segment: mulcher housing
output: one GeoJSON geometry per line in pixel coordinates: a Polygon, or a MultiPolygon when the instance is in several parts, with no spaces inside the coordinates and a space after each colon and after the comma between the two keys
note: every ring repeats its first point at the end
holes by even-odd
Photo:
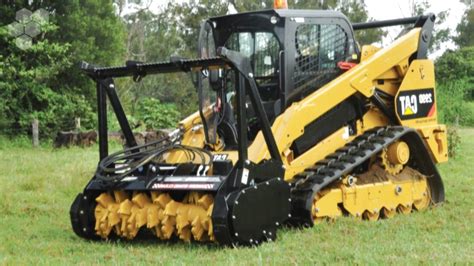
{"type": "Polygon", "coordinates": [[[426,56],[435,18],[433,14],[396,20],[351,24],[343,14],[334,11],[284,10],[259,11],[212,18],[203,23],[200,33],[198,59],[173,58],[168,62],[150,63],[130,62],[120,67],[98,67],[83,63],[82,70],[96,82],[97,89],[100,161],[95,175],[71,206],[72,227],[77,235],[89,239],[107,238],[117,236],[131,239],[141,234],[152,233],[163,240],[178,237],[183,240],[215,241],[222,245],[253,244],[275,239],[277,227],[283,224],[312,225],[317,221],[346,214],[369,219],[392,216],[397,211],[405,213],[444,201],[444,187],[434,163],[447,161],[446,128],[437,123],[433,64],[426,56]],[[136,82],[150,75],[186,71],[192,75],[199,97],[199,111],[180,122],[178,128],[162,140],[138,146],[126,117],[115,88],[114,78],[132,77],[136,82]],[[394,43],[383,49],[368,45],[360,47],[354,37],[354,30],[413,23],[394,43]],[[121,127],[127,147],[124,151],[109,155],[107,133],[107,97],[121,127]]]}

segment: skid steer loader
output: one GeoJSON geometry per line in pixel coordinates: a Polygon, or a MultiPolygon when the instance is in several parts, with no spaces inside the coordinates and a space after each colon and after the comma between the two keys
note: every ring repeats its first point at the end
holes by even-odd
{"type": "Polygon", "coordinates": [[[88,239],[139,238],[143,236],[154,236],[162,240],[174,239],[215,242],[224,245],[254,245],[276,239],[276,231],[281,225],[312,226],[320,221],[345,215],[372,220],[425,209],[444,201],[444,187],[435,164],[447,160],[446,127],[437,122],[434,70],[433,62],[427,59],[427,50],[432,34],[435,17],[431,14],[409,18],[351,24],[343,14],[333,11],[275,9],[209,18],[201,27],[197,59],[173,58],[167,62],[149,63],[131,62],[119,67],[98,67],[82,62],[82,69],[97,85],[100,162],[94,176],[72,204],[70,212],[73,231],[79,236],[88,239]],[[199,99],[199,110],[185,119],[165,138],[138,146],[116,92],[114,78],[131,77],[136,81],[151,75],[186,71],[192,75],[199,99]],[[354,38],[354,31],[395,25],[411,25],[391,44],[383,48],[367,45],[360,47],[354,38]],[[126,140],[126,149],[109,155],[107,135],[107,97],[126,140]]]}

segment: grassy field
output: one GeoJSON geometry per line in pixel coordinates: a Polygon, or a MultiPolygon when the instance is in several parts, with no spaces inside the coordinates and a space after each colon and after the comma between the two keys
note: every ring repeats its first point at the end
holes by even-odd
{"type": "Polygon", "coordinates": [[[277,241],[254,248],[223,248],[213,245],[174,243],[166,243],[158,241],[126,242],[90,242],[79,238],[72,232],[69,220],[69,208],[76,194],[81,191],[93,173],[98,155],[95,147],[86,149],[76,148],[56,150],[46,147],[32,149],[20,143],[13,144],[4,139],[0,140],[0,264],[85,264],[180,264],[248,264],[252,265],[275,264],[351,263],[362,264],[417,264],[421,263],[442,264],[461,262],[474,263],[474,129],[461,129],[462,146],[458,157],[439,167],[445,182],[447,201],[442,206],[406,216],[399,215],[392,219],[375,222],[359,221],[349,218],[342,218],[333,223],[324,223],[308,230],[286,229],[279,231],[277,241]]]}

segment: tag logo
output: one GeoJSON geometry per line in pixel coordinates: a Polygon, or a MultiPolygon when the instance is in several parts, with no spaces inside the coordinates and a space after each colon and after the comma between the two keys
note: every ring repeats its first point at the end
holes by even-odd
{"type": "Polygon", "coordinates": [[[416,114],[418,111],[417,99],[416,95],[410,95],[412,96],[406,95],[408,96],[400,96],[399,99],[401,106],[401,114],[405,116],[410,115],[416,114]]]}
{"type": "Polygon", "coordinates": [[[401,91],[397,97],[396,104],[397,112],[401,120],[406,120],[416,118],[420,118],[433,116],[435,113],[435,107],[434,88],[425,89],[406,91],[401,91]]]}
{"type": "Polygon", "coordinates": [[[227,160],[228,154],[214,154],[213,156],[213,160],[214,162],[223,161],[227,160]]]}

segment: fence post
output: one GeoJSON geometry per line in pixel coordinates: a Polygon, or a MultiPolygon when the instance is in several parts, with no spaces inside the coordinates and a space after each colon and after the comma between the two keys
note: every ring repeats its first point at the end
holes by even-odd
{"type": "Polygon", "coordinates": [[[80,117],[76,117],[75,120],[75,129],[76,131],[80,131],[81,127],[81,124],[80,117]]]}
{"type": "Polygon", "coordinates": [[[39,123],[38,119],[33,119],[32,126],[32,135],[33,147],[38,147],[39,145],[39,123]]]}

